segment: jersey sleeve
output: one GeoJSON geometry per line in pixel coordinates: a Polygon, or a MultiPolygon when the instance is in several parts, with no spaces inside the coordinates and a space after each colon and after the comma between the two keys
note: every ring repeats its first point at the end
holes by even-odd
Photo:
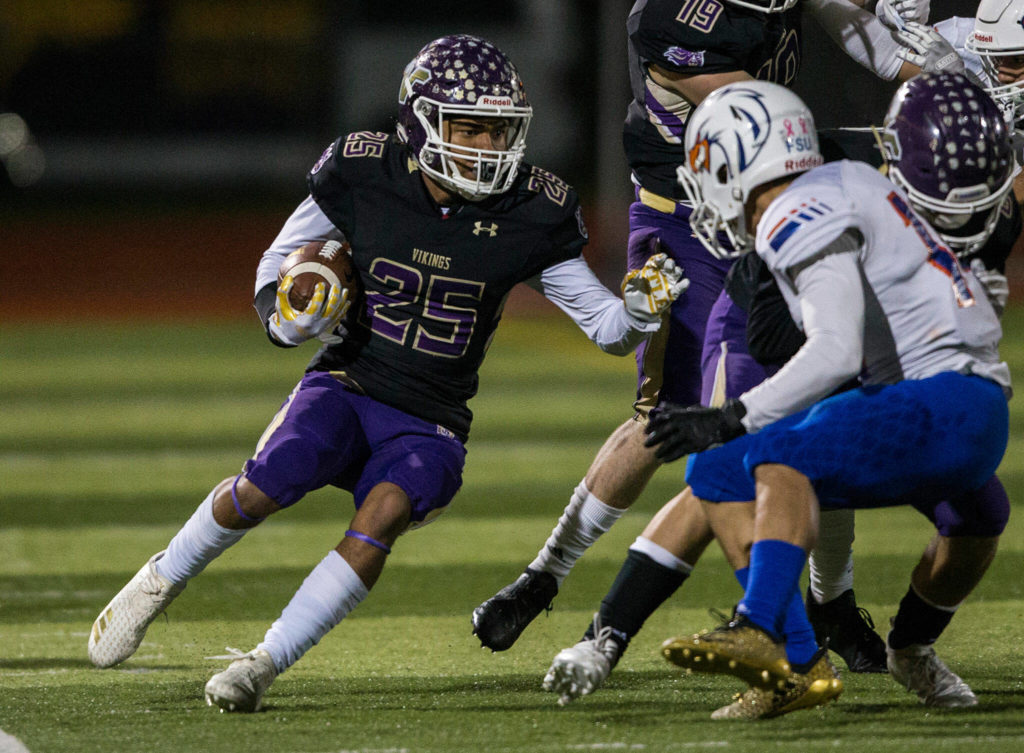
{"type": "Polygon", "coordinates": [[[848,0],[805,0],[805,7],[831,38],[847,55],[882,79],[891,81],[896,78],[904,61],[895,55],[902,47],[888,29],[882,25],[875,14],[856,6],[848,0]]]}
{"type": "Polygon", "coordinates": [[[350,224],[353,220],[352,201],[352,187],[358,184],[358,175],[360,163],[366,161],[371,155],[361,157],[352,155],[347,146],[352,134],[347,137],[343,137],[329,145],[311,169],[307,177],[307,183],[310,195],[320,209],[336,227],[346,234],[351,234],[350,224]]]}
{"type": "MultiPolygon", "coordinates": [[[[758,225],[755,245],[758,253],[778,279],[787,280],[791,287],[798,272],[813,263],[826,248],[849,228],[856,228],[858,224],[856,203],[843,189],[844,166],[855,163],[839,162],[827,164],[802,175],[770,205],[758,225]]],[[[864,169],[870,170],[870,166],[862,165],[864,169]]]]}
{"type": "Polygon", "coordinates": [[[811,405],[831,393],[859,372],[863,355],[864,295],[858,259],[859,243],[852,233],[847,233],[834,241],[824,254],[795,274],[800,311],[807,337],[806,341],[778,372],[740,397],[747,410],[742,422],[748,431],[753,432],[811,405]]]}
{"type": "Polygon", "coordinates": [[[545,228],[543,239],[532,252],[520,279],[524,280],[533,277],[546,268],[579,257],[589,239],[578,195],[571,186],[553,174],[535,167],[530,167],[530,176],[525,185],[530,199],[522,206],[523,218],[531,224],[545,228]]]}
{"type": "Polygon", "coordinates": [[[660,322],[645,322],[631,318],[621,299],[601,283],[582,257],[578,257],[550,266],[525,283],[542,294],[568,315],[587,336],[605,352],[615,355],[624,355],[632,351],[652,332],[658,329],[660,322]]]}

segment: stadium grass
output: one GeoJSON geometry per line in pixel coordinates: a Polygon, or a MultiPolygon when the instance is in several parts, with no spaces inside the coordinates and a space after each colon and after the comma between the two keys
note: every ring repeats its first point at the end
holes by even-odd
{"type": "MultiPolygon", "coordinates": [[[[261,527],[207,569],[152,627],[137,655],[112,671],[92,669],[84,650],[91,622],[100,608],[176,530],[215,482],[237,470],[312,351],[272,349],[256,328],[244,324],[98,326],[72,331],[25,325],[6,327],[0,348],[0,727],[34,751],[213,751],[410,753],[572,751],[1024,751],[1024,521],[1024,408],[1013,400],[1012,439],[1001,473],[1014,503],[1014,514],[991,572],[939,641],[940,655],[974,687],[981,705],[969,710],[928,710],[887,676],[843,674],[847,689],[837,704],[760,723],[710,721],[709,714],[741,688],[731,679],[687,676],[659,658],[661,640],[714,625],[707,608],[730,609],[739,591],[717,548],[711,550],[682,590],[651,618],[603,689],[562,709],[539,686],[552,655],[578,639],[622,562],[625,549],[660,504],[678,491],[684,467],[677,463],[660,471],[637,505],[582,559],[547,617],[539,618],[511,651],[492,655],[470,633],[469,612],[531,560],[604,437],[628,414],[633,378],[631,361],[600,355],[564,317],[510,320],[502,325],[483,371],[463,490],[441,520],[401,540],[370,599],[273,685],[262,714],[220,715],[203,703],[203,683],[226,662],[207,658],[255,645],[314,563],[336,543],[350,515],[350,497],[336,490],[322,490],[261,527]]],[[[907,509],[859,513],[856,545],[856,591],[883,633],[930,531],[927,521],[907,509]]],[[[1024,309],[1007,312],[1004,353],[1017,375],[1024,374],[1024,309]]]]}

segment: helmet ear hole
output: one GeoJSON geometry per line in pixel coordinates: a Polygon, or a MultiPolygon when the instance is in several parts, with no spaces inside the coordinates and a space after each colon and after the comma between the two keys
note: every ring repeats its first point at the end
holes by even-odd
{"type": "Polygon", "coordinates": [[[729,172],[728,167],[723,163],[717,170],[715,175],[717,180],[720,185],[727,185],[729,178],[729,172]]]}

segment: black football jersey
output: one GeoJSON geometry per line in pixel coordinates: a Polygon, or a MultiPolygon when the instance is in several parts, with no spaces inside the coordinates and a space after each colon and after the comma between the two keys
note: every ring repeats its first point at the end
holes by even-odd
{"type": "Polygon", "coordinates": [[[628,109],[623,134],[625,152],[634,175],[646,189],[663,196],[681,199],[686,198],[676,181],[675,168],[683,162],[683,135],[693,108],[690,103],[678,95],[661,88],[645,75],[650,64],[681,73],[698,75],[743,70],[755,78],[789,86],[795,80],[801,61],[800,4],[786,12],[766,14],[732,5],[722,0],[637,0],[627,19],[629,71],[633,100],[628,109]]]}
{"type": "Polygon", "coordinates": [[[579,256],[587,238],[576,192],[558,177],[531,165],[521,165],[514,186],[504,194],[453,206],[446,216],[433,202],[407,147],[391,134],[356,131],[337,140],[312,169],[307,180],[313,200],[349,241],[364,293],[346,317],[347,336],[342,344],[322,348],[308,368],[338,372],[343,380],[377,400],[452,431],[463,440],[467,437],[472,415],[466,403],[477,391],[479,369],[512,287],[552,265],[579,256]]]}

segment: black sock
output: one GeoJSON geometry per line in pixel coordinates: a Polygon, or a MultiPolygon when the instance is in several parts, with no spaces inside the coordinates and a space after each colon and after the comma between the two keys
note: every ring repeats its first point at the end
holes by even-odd
{"type": "Polygon", "coordinates": [[[890,648],[901,649],[913,644],[929,645],[934,643],[952,619],[954,612],[937,608],[926,603],[911,586],[901,601],[888,641],[890,648]]]}
{"type": "MultiPolygon", "coordinates": [[[[681,586],[689,574],[659,564],[645,554],[631,549],[612,586],[602,601],[599,614],[602,626],[612,626],[618,643],[623,651],[631,638],[638,632],[648,617],[670,596],[681,586]]],[[[591,639],[595,636],[592,623],[585,635],[585,639],[591,639]]]]}

